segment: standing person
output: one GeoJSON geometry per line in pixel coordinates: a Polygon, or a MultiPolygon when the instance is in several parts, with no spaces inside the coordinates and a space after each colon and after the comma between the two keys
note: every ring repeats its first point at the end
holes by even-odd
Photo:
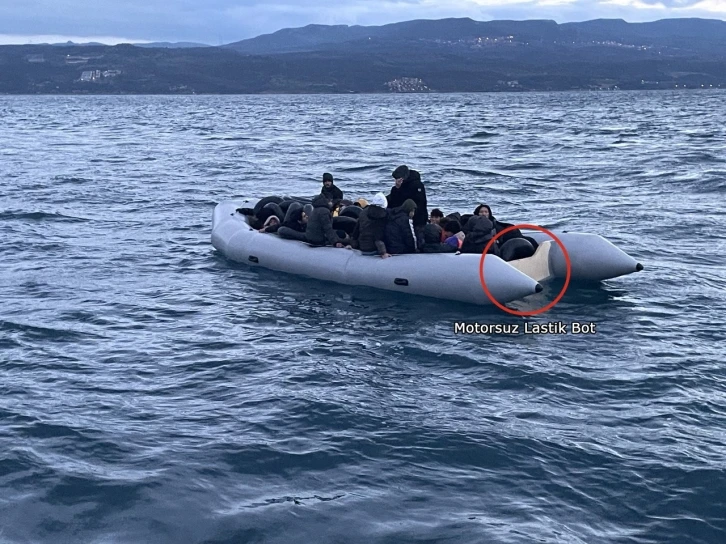
{"type": "Polygon", "coordinates": [[[417,240],[419,246],[423,246],[423,229],[428,220],[427,199],[425,189],[418,171],[409,169],[406,165],[401,165],[392,172],[392,176],[395,180],[395,184],[388,198],[388,208],[395,208],[400,207],[407,199],[411,199],[416,205],[416,210],[413,219],[413,224],[417,240]]]}
{"type": "Polygon", "coordinates": [[[344,196],[342,190],[335,185],[333,176],[329,173],[323,173],[323,186],[320,194],[326,197],[327,200],[333,202],[332,209],[336,208],[344,196]]]}
{"type": "Polygon", "coordinates": [[[411,199],[407,199],[401,206],[394,208],[388,210],[388,215],[385,227],[384,243],[389,253],[394,254],[416,253],[418,248],[412,220],[416,211],[416,203],[411,199]]]}

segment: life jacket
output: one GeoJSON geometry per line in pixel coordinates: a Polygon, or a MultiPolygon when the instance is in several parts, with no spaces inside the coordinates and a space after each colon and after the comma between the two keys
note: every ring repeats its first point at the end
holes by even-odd
{"type": "Polygon", "coordinates": [[[458,250],[459,249],[461,249],[463,242],[463,240],[455,235],[445,239],[442,243],[450,244],[447,242],[453,238],[456,240],[458,250]]]}

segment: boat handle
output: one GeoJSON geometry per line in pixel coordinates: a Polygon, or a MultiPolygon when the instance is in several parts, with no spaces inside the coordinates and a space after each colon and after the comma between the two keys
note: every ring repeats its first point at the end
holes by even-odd
{"type": "Polygon", "coordinates": [[[248,258],[249,261],[254,263],[258,263],[259,261],[259,259],[257,257],[250,255],[248,258]]]}
{"type": "Polygon", "coordinates": [[[394,280],[394,284],[404,286],[408,286],[408,280],[404,278],[395,278],[394,280]]]}

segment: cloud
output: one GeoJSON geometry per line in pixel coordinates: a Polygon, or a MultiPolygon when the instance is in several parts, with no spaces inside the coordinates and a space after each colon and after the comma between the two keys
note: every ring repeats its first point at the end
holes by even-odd
{"type": "Polygon", "coordinates": [[[0,22],[0,36],[31,37],[37,42],[40,35],[70,36],[105,41],[117,39],[121,41],[192,41],[214,44],[227,43],[288,27],[298,27],[313,23],[377,25],[413,19],[455,17],[470,17],[477,20],[506,19],[552,19],[560,22],[585,20],[603,17],[619,17],[633,22],[668,17],[726,17],[726,0],[401,0],[327,0],[316,2],[300,0],[162,0],[25,0],[21,3],[2,0],[5,4],[0,22]]]}

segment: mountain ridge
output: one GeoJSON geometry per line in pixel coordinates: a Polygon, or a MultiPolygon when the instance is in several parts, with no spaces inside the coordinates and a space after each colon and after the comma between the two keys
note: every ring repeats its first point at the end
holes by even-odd
{"type": "Polygon", "coordinates": [[[549,20],[477,22],[467,18],[436,20],[417,20],[374,27],[311,25],[243,41],[242,51],[228,46],[174,47],[122,44],[116,46],[90,45],[54,45],[0,46],[0,93],[29,94],[68,93],[94,94],[177,93],[339,93],[535,91],[566,90],[710,88],[726,87],[726,29],[726,22],[713,20],[664,20],[653,23],[627,23],[621,20],[595,20],[583,23],[561,24],[549,20]]]}

